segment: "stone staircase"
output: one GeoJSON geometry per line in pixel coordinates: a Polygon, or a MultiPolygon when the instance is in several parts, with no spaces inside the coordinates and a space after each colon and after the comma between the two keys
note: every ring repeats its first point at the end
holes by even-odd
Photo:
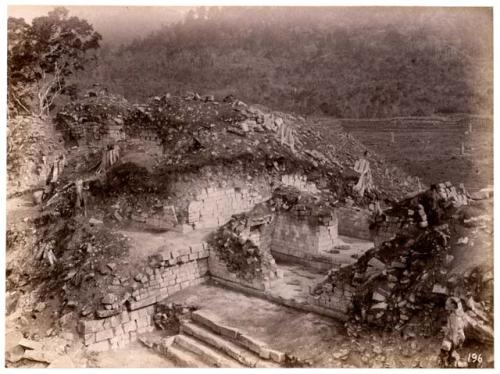
{"type": "Polygon", "coordinates": [[[244,334],[236,329],[220,323],[215,316],[206,311],[200,310],[191,313],[191,319],[182,320],[179,334],[162,340],[161,345],[156,348],[178,367],[199,368],[215,367],[222,368],[243,368],[247,367],[268,368],[279,368],[286,358],[284,353],[268,348],[266,344],[244,334]]]}

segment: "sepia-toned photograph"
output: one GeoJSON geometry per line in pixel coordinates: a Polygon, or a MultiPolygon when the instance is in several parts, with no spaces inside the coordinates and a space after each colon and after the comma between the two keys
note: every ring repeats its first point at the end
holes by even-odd
{"type": "Polygon", "coordinates": [[[6,185],[4,352],[5,368],[494,368],[493,240],[493,7],[303,6],[192,6],[68,5],[7,5],[6,23],[6,103],[6,185]]]}

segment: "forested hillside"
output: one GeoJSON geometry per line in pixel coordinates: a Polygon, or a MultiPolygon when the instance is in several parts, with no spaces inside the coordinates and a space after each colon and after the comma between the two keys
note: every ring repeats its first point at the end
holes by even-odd
{"type": "Polygon", "coordinates": [[[404,115],[426,115],[452,113],[492,114],[492,56],[491,13],[485,10],[440,8],[413,9],[393,8],[199,8],[188,13],[182,22],[166,26],[158,31],[120,48],[102,48],[96,68],[79,77],[79,83],[87,86],[100,81],[112,91],[122,94],[130,101],[143,101],[147,96],[191,90],[204,94],[226,95],[232,94],[241,99],[303,114],[325,114],[341,118],[371,118],[404,115]]]}

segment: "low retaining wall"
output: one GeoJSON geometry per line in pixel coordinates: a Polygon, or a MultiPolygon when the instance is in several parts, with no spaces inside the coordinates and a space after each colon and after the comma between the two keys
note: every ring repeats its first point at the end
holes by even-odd
{"type": "Polygon", "coordinates": [[[119,312],[115,315],[105,318],[93,320],[81,320],[79,328],[84,340],[84,344],[92,351],[102,351],[120,348],[137,339],[137,334],[148,332],[154,329],[152,317],[156,303],[174,294],[184,288],[205,282],[208,278],[208,248],[205,241],[182,248],[160,248],[158,253],[149,258],[156,265],[146,268],[144,272],[136,275],[135,289],[125,304],[126,310],[119,312]]]}
{"type": "Polygon", "coordinates": [[[202,259],[197,261],[193,261],[186,263],[165,268],[155,269],[149,280],[142,284],[144,286],[132,292],[132,297],[127,302],[127,310],[135,310],[150,305],[154,304],[162,300],[187,287],[199,284],[204,281],[204,277],[208,271],[208,264],[206,259],[202,259]]]}
{"type": "Polygon", "coordinates": [[[130,342],[136,341],[137,335],[154,330],[153,320],[154,308],[154,304],[145,308],[133,311],[124,311],[117,315],[106,318],[95,320],[81,320],[79,328],[80,332],[83,336],[84,342],[88,350],[98,352],[125,347],[130,342]]]}
{"type": "Polygon", "coordinates": [[[182,289],[202,282],[208,271],[208,264],[207,260],[209,253],[207,242],[202,242],[179,248],[160,247],[157,253],[149,257],[153,265],[145,269],[146,274],[139,274],[134,278],[140,283],[136,284],[137,289],[133,291],[131,296],[127,302],[127,310],[133,310],[153,304],[165,298],[182,289]]]}

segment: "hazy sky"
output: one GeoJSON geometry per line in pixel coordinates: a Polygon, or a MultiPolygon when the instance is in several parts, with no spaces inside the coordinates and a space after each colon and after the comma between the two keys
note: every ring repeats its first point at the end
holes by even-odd
{"type": "MultiPolygon", "coordinates": [[[[432,27],[437,34],[441,31],[456,32],[458,37],[461,37],[463,22],[476,24],[478,42],[488,42],[491,37],[492,15],[491,8],[477,8],[399,7],[336,7],[332,14],[330,10],[332,23],[345,26],[378,23],[384,25],[394,24],[400,27],[407,27],[411,24],[419,26],[432,27]],[[479,35],[486,35],[485,39],[479,35]]],[[[164,25],[181,20],[191,7],[155,6],[97,6],[66,6],[70,14],[85,19],[90,22],[103,37],[103,44],[110,43],[114,44],[127,43],[138,37],[143,37],[164,25]]],[[[36,16],[46,15],[54,6],[18,6],[8,6],[8,16],[24,18],[28,23],[36,16]]],[[[314,13],[323,13],[322,9],[313,7],[306,11],[314,13]]],[[[283,11],[285,15],[287,11],[285,7],[283,11]]]]}
{"type": "MultiPolygon", "coordinates": [[[[169,7],[109,6],[65,6],[69,11],[70,15],[85,19],[91,23],[94,27],[103,37],[103,42],[124,43],[128,42],[139,36],[143,36],[159,28],[163,25],[181,20],[189,8],[187,7],[169,7]]],[[[14,17],[23,18],[29,23],[34,18],[40,16],[45,15],[55,7],[52,6],[8,6],[8,15],[14,17]]]]}

